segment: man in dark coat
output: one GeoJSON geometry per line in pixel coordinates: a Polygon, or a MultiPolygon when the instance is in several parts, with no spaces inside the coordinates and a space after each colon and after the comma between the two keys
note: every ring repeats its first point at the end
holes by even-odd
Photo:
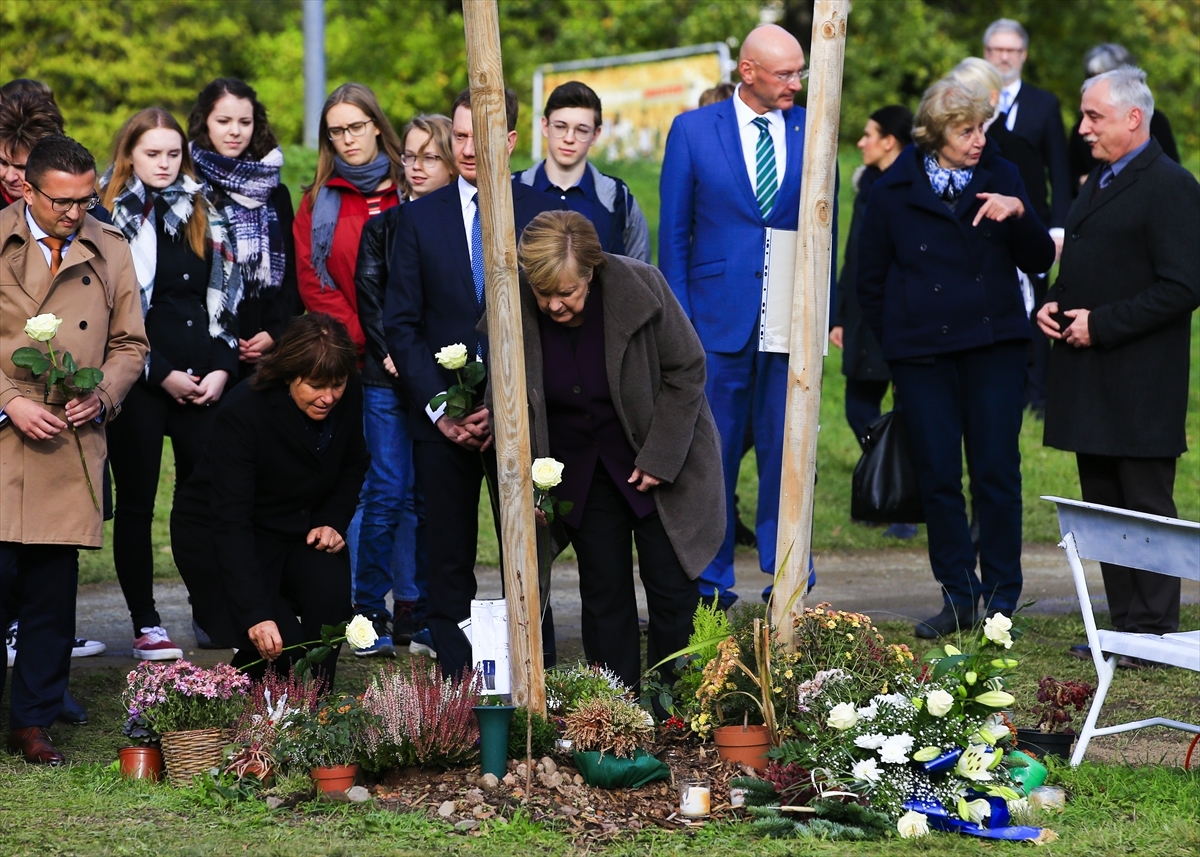
{"type": "MultiPolygon", "coordinates": [[[[1076,453],[1083,500],[1170,517],[1177,515],[1173,495],[1176,460],[1186,450],[1185,423],[1188,395],[1190,315],[1200,304],[1200,185],[1190,173],[1169,159],[1149,133],[1154,101],[1141,70],[1127,66],[1093,77],[1083,85],[1081,134],[1102,166],[1091,173],[1069,215],[1059,278],[1036,316],[1043,331],[1056,342],[1050,359],[1044,443],[1076,453]]],[[[1117,631],[1159,634],[1176,632],[1179,624],[1180,580],[1109,564],[1101,564],[1112,618],[1117,631]]],[[[1140,666],[1136,659],[1121,658],[1123,666],[1140,666]]]]}

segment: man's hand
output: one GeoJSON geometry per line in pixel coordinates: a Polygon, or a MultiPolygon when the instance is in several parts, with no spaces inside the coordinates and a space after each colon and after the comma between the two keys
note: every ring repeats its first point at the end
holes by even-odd
{"type": "Polygon", "coordinates": [[[224,370],[214,370],[205,375],[196,386],[197,394],[192,403],[197,406],[210,405],[219,400],[228,381],[229,373],[224,370]]]}
{"type": "Polygon", "coordinates": [[[1068,310],[1063,313],[1066,317],[1073,319],[1071,323],[1064,332],[1063,337],[1067,343],[1078,348],[1088,347],[1092,344],[1088,325],[1089,309],[1082,309],[1068,310]]]}
{"type": "Polygon", "coordinates": [[[458,420],[444,415],[438,419],[436,425],[445,437],[459,445],[472,450],[484,451],[491,446],[492,438],[490,431],[489,413],[486,408],[482,408],[458,420]]]}
{"type": "Polygon", "coordinates": [[[60,420],[42,406],[29,399],[18,396],[10,400],[4,410],[15,427],[25,435],[34,440],[46,440],[57,436],[68,424],[60,420]]]}
{"type": "Polygon", "coordinates": [[[263,355],[273,347],[274,341],[270,334],[265,331],[261,331],[248,340],[238,339],[239,361],[256,365],[263,355]]]}
{"type": "Polygon", "coordinates": [[[839,325],[831,328],[829,335],[829,340],[837,349],[844,349],[844,327],[839,325]]]}
{"type": "Polygon", "coordinates": [[[197,376],[193,376],[178,370],[172,370],[161,383],[161,388],[179,404],[187,404],[199,395],[198,385],[201,379],[197,376]]]}
{"type": "Polygon", "coordinates": [[[71,425],[78,427],[99,416],[102,409],[102,404],[97,394],[93,391],[85,395],[75,398],[66,404],[66,416],[71,425]]]}
{"type": "Polygon", "coordinates": [[[976,226],[985,218],[997,221],[1002,221],[1011,217],[1015,219],[1022,217],[1025,211],[1024,205],[1020,198],[991,193],[977,193],[976,198],[984,200],[971,225],[976,226]]]}
{"type": "Polygon", "coordinates": [[[1036,318],[1039,327],[1047,337],[1056,340],[1061,340],[1063,337],[1058,323],[1053,317],[1059,311],[1057,302],[1047,302],[1037,311],[1036,318]]]}
{"type": "Polygon", "coordinates": [[[319,551],[335,554],[341,551],[345,546],[345,540],[334,528],[327,526],[323,526],[312,529],[307,535],[306,543],[319,551]]]}
{"type": "Polygon", "coordinates": [[[261,657],[269,661],[273,661],[281,655],[283,647],[281,635],[275,622],[268,619],[253,626],[248,631],[248,635],[258,651],[261,657]]]}
{"type": "Polygon", "coordinates": [[[636,466],[633,472],[627,481],[629,484],[633,484],[638,491],[644,493],[662,484],[662,480],[644,471],[636,466]]]}

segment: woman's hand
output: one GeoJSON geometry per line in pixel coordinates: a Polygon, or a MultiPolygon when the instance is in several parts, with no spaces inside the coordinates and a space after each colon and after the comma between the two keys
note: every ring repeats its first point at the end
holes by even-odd
{"type": "Polygon", "coordinates": [[[248,635],[262,658],[271,661],[279,657],[282,652],[283,646],[281,635],[275,622],[268,619],[253,626],[248,630],[248,635]]]}
{"type": "Polygon", "coordinates": [[[389,353],[384,358],[382,362],[383,367],[391,376],[398,378],[399,376],[398,372],[395,367],[395,365],[389,353]]]}
{"type": "Polygon", "coordinates": [[[829,339],[832,344],[839,349],[843,349],[844,345],[844,327],[839,325],[831,328],[829,335],[829,339]]]}
{"type": "Polygon", "coordinates": [[[977,226],[985,218],[997,221],[1002,221],[1011,217],[1015,219],[1022,217],[1026,211],[1024,205],[1020,198],[991,193],[979,193],[975,196],[984,202],[974,219],[972,225],[977,226]]]}
{"type": "Polygon", "coordinates": [[[198,406],[210,405],[219,400],[228,381],[229,373],[224,370],[214,370],[203,377],[197,385],[198,394],[191,402],[198,406]]]}
{"type": "Polygon", "coordinates": [[[636,467],[627,481],[629,484],[633,484],[638,491],[644,493],[662,484],[662,480],[644,471],[636,467]]]}
{"type": "Polygon", "coordinates": [[[345,546],[345,540],[334,528],[327,526],[323,526],[311,529],[306,538],[306,542],[317,550],[334,554],[340,552],[345,546]]]}
{"type": "Polygon", "coordinates": [[[179,404],[187,404],[191,402],[200,394],[199,383],[202,379],[178,370],[171,370],[161,383],[161,388],[179,404]]]}
{"type": "Polygon", "coordinates": [[[71,425],[78,427],[83,425],[99,416],[103,405],[94,390],[87,394],[71,400],[66,405],[66,416],[71,425]]]}
{"type": "Polygon", "coordinates": [[[274,341],[270,334],[265,331],[261,331],[249,339],[238,339],[239,361],[256,365],[263,355],[273,347],[274,341]]]}

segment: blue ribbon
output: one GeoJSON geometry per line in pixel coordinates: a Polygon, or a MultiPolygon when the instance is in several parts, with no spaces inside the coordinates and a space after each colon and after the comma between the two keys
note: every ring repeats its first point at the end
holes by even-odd
{"type": "Polygon", "coordinates": [[[956,765],[963,752],[962,748],[956,748],[928,762],[923,763],[923,767],[926,772],[932,775],[946,773],[952,770],[956,765]]]}
{"type": "Polygon", "coordinates": [[[1002,840],[1017,841],[1036,839],[1042,833],[1039,828],[1024,826],[1007,826],[1010,816],[1006,803],[1002,798],[976,793],[969,793],[969,799],[977,799],[982,796],[992,807],[992,814],[988,820],[988,827],[983,827],[978,824],[950,815],[939,801],[935,799],[912,798],[903,805],[905,809],[920,812],[926,816],[931,828],[947,832],[955,832],[985,838],[1002,840]]]}

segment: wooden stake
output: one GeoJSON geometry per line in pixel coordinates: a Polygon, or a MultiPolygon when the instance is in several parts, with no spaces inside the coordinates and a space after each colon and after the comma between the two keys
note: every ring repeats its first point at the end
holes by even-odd
{"type": "Polygon", "coordinates": [[[794,644],[792,618],[803,610],[808,577],[823,361],[832,253],[837,252],[832,241],[838,132],[847,19],[850,9],[849,0],[815,0],[799,218],[799,231],[790,340],[790,352],[776,551],[777,563],[771,619],[789,647],[794,644]]]}
{"type": "Polygon", "coordinates": [[[464,0],[463,7],[484,256],[489,345],[489,365],[493,399],[492,425],[498,464],[503,572],[507,607],[513,702],[538,713],[545,714],[545,695],[529,428],[512,195],[509,162],[501,48],[496,0],[464,0]]]}

